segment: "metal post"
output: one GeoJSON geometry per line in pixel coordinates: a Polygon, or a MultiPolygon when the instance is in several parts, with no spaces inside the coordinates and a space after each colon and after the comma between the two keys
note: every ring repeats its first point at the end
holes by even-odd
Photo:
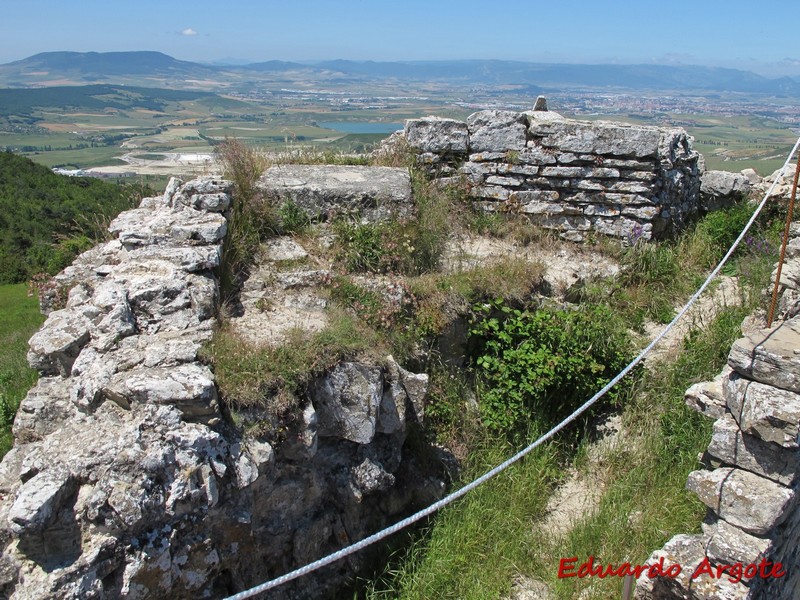
{"type": "Polygon", "coordinates": [[[773,292],[767,322],[767,328],[771,328],[777,303],[781,274],[785,256],[793,213],[798,183],[798,176],[800,176],[800,155],[799,153],[793,181],[792,192],[788,208],[781,250],[773,292]]]}

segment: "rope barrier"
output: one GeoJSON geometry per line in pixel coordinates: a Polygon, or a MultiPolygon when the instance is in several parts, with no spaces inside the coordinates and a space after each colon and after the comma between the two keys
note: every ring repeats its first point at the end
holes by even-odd
{"type": "Polygon", "coordinates": [[[646,356],[677,323],[704,292],[733,254],[760,213],[793,156],[800,146],[799,137],[786,161],[762,200],[738,237],[725,255],[703,283],[668,325],[621,371],[598,392],[557,425],[528,446],[502,463],[458,490],[412,515],[382,530],[325,557],[274,579],[229,597],[224,600],[244,600],[294,580],[335,562],[388,537],[432,514],[464,496],[518,461],[565,428],[602,397],[643,360],[646,356]]]}

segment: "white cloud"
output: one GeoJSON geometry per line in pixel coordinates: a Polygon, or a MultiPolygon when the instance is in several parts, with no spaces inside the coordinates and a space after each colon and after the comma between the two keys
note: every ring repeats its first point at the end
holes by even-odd
{"type": "Polygon", "coordinates": [[[195,36],[199,33],[197,31],[191,28],[187,28],[181,31],[181,35],[186,36],[195,36]]]}

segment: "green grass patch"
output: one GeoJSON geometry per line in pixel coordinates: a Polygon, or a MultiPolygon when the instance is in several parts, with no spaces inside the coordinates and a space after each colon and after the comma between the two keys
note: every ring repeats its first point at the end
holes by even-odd
{"type": "Polygon", "coordinates": [[[283,392],[291,395],[302,394],[305,386],[313,376],[331,368],[340,360],[351,360],[357,357],[382,358],[388,353],[376,333],[357,318],[345,312],[333,310],[329,312],[329,325],[321,331],[312,333],[297,329],[289,331],[283,343],[272,346],[256,346],[245,342],[229,328],[223,327],[216,332],[213,339],[203,350],[204,359],[212,364],[218,385],[223,399],[231,409],[256,408],[270,410],[271,401],[283,392]]]}
{"type": "MultiPolygon", "coordinates": [[[[626,436],[598,462],[586,460],[585,420],[566,436],[562,433],[515,466],[440,513],[435,520],[366,590],[367,598],[508,598],[514,578],[521,575],[545,582],[559,599],[620,597],[622,579],[558,580],[559,558],[577,556],[581,562],[592,556],[601,563],[641,563],[674,534],[698,531],[706,508],[685,489],[688,473],[699,467],[698,456],[709,444],[712,422],[684,406],[684,392],[691,384],[714,377],[725,362],[731,343],[741,335],[740,322],[759,304],[775,258],[774,219],[766,214],[731,264],[731,272],[739,276],[741,305],[721,308],[715,319],[701,330],[692,330],[673,360],[644,371],[618,399],[626,436]],[[568,533],[539,528],[550,492],[571,463],[578,469],[597,468],[605,485],[598,508],[584,516],[568,533]]],[[[595,289],[585,290],[580,310],[586,314],[604,306],[632,324],[649,303],[671,306],[684,300],[742,227],[752,208],[741,206],[703,220],[680,239],[668,244],[639,246],[621,251],[625,267],[618,278],[594,282],[595,289]]],[[[462,479],[468,481],[511,455],[515,449],[481,424],[476,406],[481,400],[463,371],[433,364],[427,421],[467,464],[462,479]]],[[[547,360],[552,334],[529,331],[521,311],[506,310],[513,327],[504,327],[502,317],[492,324],[490,314],[479,333],[492,334],[494,346],[484,346],[493,361],[519,363],[520,371],[507,370],[490,382],[489,392],[497,392],[500,409],[520,391],[546,381],[560,362],[586,356],[574,347],[547,360]],[[538,353],[544,358],[531,367],[517,355],[538,353]],[[527,340],[543,343],[543,351],[526,352],[527,340]],[[540,374],[529,383],[527,372],[540,374]]],[[[445,281],[462,273],[436,279],[430,274],[413,282],[421,298],[447,294],[445,281]]],[[[540,405],[528,425],[528,438],[543,430],[554,409],[540,405]]],[[[594,314],[598,328],[615,319],[594,314]]],[[[583,400],[596,390],[582,390],[583,400]]]]}
{"type": "MultiPolygon", "coordinates": [[[[398,554],[383,577],[370,584],[366,594],[370,599],[415,599],[446,598],[456,600],[481,600],[505,597],[510,591],[514,575],[529,561],[531,548],[525,543],[535,523],[543,513],[550,491],[559,478],[557,446],[551,444],[533,452],[521,462],[477,489],[455,504],[439,513],[427,532],[406,550],[398,554]]],[[[465,480],[486,471],[506,458],[513,451],[509,446],[491,446],[475,452],[465,473],[465,480]]]]}
{"type": "Polygon", "coordinates": [[[579,523],[564,540],[548,539],[540,548],[532,570],[528,573],[549,583],[560,599],[578,599],[588,586],[592,587],[592,598],[620,597],[622,582],[620,578],[580,580],[574,578],[558,580],[559,558],[577,556],[580,563],[594,555],[597,562],[642,564],[655,549],[660,547],[675,534],[698,532],[707,507],[685,489],[688,473],[700,467],[696,456],[704,451],[710,440],[712,421],[687,408],[683,400],[685,390],[694,383],[714,377],[723,365],[732,342],[741,335],[739,325],[750,310],[747,306],[724,309],[705,331],[696,331],[688,337],[676,361],[670,365],[648,372],[623,413],[627,439],[613,450],[607,460],[606,488],[598,512],[579,523]]]}
{"type": "Polygon", "coordinates": [[[28,366],[26,356],[28,348],[27,341],[45,319],[39,311],[38,300],[28,296],[26,284],[13,285],[0,285],[0,352],[0,458],[12,447],[11,425],[18,406],[30,388],[37,382],[38,374],[28,366]]]}

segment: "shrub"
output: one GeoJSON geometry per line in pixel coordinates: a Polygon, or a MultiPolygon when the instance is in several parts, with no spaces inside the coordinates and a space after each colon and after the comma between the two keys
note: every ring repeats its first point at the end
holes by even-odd
{"type": "MultiPolygon", "coordinates": [[[[542,309],[531,312],[512,309],[499,300],[478,309],[479,319],[473,324],[470,333],[479,348],[476,363],[481,391],[480,403],[482,416],[487,427],[500,433],[515,435],[523,433],[527,424],[533,420],[545,424],[559,419],[573,410],[604,385],[626,365],[630,355],[631,344],[626,332],[610,309],[600,305],[586,308],[581,311],[542,309]]],[[[619,388],[605,396],[605,404],[614,401],[619,393],[619,388]]]]}
{"type": "Polygon", "coordinates": [[[417,213],[415,219],[387,221],[376,223],[363,223],[342,219],[335,222],[334,227],[339,245],[339,258],[349,272],[396,273],[415,275],[435,271],[445,250],[455,215],[456,198],[460,191],[456,188],[443,188],[425,180],[420,174],[413,174],[412,181],[417,213]]]}

